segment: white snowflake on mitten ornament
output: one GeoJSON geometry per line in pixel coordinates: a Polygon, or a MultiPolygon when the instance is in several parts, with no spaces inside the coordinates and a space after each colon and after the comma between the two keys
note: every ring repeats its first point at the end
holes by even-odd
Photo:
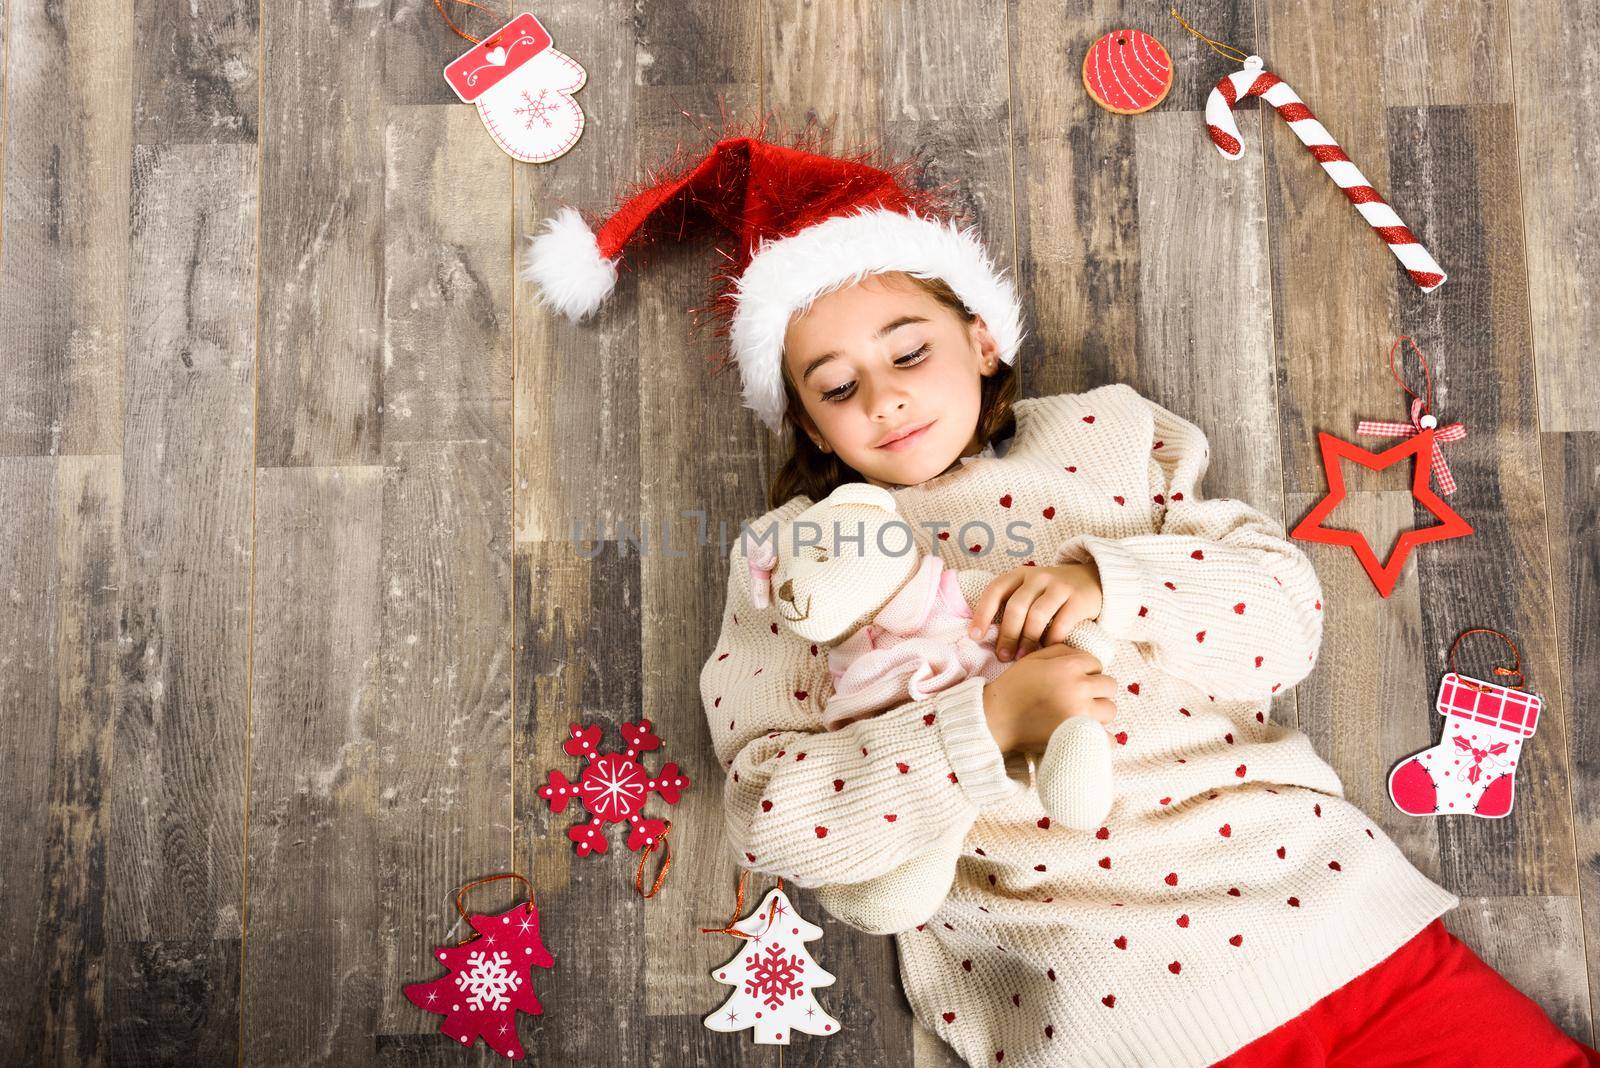
{"type": "Polygon", "coordinates": [[[711,973],[716,980],[736,988],[720,1008],[703,1019],[704,1027],[725,1033],[752,1027],[756,1044],[788,1044],[793,1030],[824,1036],[838,1033],[840,1023],[819,1007],[812,989],[834,983],[836,977],[818,966],[802,943],[822,937],[822,930],[799,916],[782,890],[775,888],[766,896],[759,909],[727,930],[747,938],[744,947],[728,962],[711,973]]]}
{"type": "Polygon", "coordinates": [[[531,13],[523,13],[445,67],[445,78],[463,102],[476,104],[483,123],[497,143],[512,157],[524,162],[546,162],[565,154],[576,142],[584,129],[584,113],[571,95],[586,84],[586,71],[575,60],[552,47],[552,37],[531,13]]]}
{"type": "Polygon", "coordinates": [[[1400,763],[1389,776],[1390,798],[1401,811],[1411,815],[1471,814],[1489,819],[1508,816],[1514,801],[1514,775],[1523,741],[1534,734],[1542,702],[1540,697],[1517,688],[1488,683],[1451,671],[1442,680],[1435,709],[1446,718],[1440,743],[1400,763]]]}

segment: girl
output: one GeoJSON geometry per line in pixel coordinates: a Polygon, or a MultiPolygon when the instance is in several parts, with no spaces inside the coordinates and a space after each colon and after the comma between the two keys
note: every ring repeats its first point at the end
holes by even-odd
{"type": "MultiPolygon", "coordinates": [[[[1369,819],[1343,799],[1340,781],[1300,732],[1270,722],[1270,699],[1313,669],[1324,609],[1315,572],[1274,521],[1242,502],[1201,497],[1207,442],[1197,427],[1119,384],[1076,395],[1018,399],[1012,365],[1022,337],[1016,298],[973,234],[953,227],[894,169],[737,136],[672,178],[634,192],[594,235],[569,208],[534,241],[526,267],[549,301],[573,317],[589,313],[611,289],[623,251],[640,234],[710,221],[740,238],[724,300],[748,406],[791,443],[768,510],[732,548],[721,633],[700,677],[712,743],[725,769],[725,829],[742,866],[831,892],[873,885],[967,826],[949,897],[928,922],[899,930],[888,901],[882,929],[895,930],[905,988],[916,1016],[973,1065],[1482,1064],[1497,1059],[1467,1039],[1492,1017],[1498,1046],[1529,1066],[1600,1063],[1442,928],[1438,917],[1459,901],[1419,873],[1369,819]],[[974,610],[975,629],[999,622],[998,652],[1016,662],[992,683],[979,678],[832,732],[823,729],[827,652],[794,637],[779,620],[806,592],[791,588],[760,609],[750,601],[747,542],[777,530],[845,480],[886,486],[925,553],[994,575],[974,610]],[[1082,833],[1051,825],[1030,785],[1030,763],[1060,721],[1081,712],[1106,720],[1116,742],[1116,802],[1103,827],[1082,833]],[[1091,618],[1116,641],[1107,663],[1059,644],[1068,629],[1091,618]]],[[[822,533],[828,551],[847,551],[849,531],[822,533]]]]}

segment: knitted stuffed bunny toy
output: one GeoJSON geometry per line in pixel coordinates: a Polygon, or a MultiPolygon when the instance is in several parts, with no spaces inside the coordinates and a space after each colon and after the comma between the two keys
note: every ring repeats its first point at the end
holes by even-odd
{"type": "MultiPolygon", "coordinates": [[[[774,601],[784,626],[802,638],[827,645],[833,690],[822,711],[829,730],[938,693],[976,674],[991,680],[1009,665],[994,658],[995,623],[977,642],[969,637],[970,606],[993,577],[982,570],[947,569],[938,557],[919,553],[889,491],[866,483],[851,483],[798,514],[772,545],[760,541],[747,555],[752,603],[765,608],[774,601]]],[[[889,934],[927,921],[947,896],[971,819],[895,869],[864,883],[817,888],[819,899],[832,915],[863,930],[889,934]]],[[[1036,782],[1045,811],[1064,826],[1085,830],[1100,826],[1112,800],[1110,743],[1104,728],[1090,716],[1075,716],[1057,727],[1037,767],[1036,782]]],[[[1091,652],[1107,665],[1114,645],[1095,623],[1083,623],[1067,634],[1067,643],[1091,652]]]]}

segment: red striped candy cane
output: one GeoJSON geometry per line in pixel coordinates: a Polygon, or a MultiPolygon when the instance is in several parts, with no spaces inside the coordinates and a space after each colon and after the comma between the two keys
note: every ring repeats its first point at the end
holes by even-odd
{"type": "Polygon", "coordinates": [[[1250,56],[1245,62],[1244,69],[1222,78],[1207,99],[1206,120],[1210,137],[1225,159],[1239,159],[1243,153],[1239,130],[1230,110],[1242,99],[1258,95],[1275,109],[1359,212],[1385,242],[1423,292],[1431,291],[1443,283],[1447,277],[1434,259],[1379,194],[1287,83],[1265,69],[1259,56],[1250,56]]]}

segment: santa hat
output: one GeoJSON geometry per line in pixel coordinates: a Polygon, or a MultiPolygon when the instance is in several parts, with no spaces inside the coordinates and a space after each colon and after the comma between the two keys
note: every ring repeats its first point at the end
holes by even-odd
{"type": "Polygon", "coordinates": [[[537,284],[544,302],[576,322],[595,311],[613,290],[625,252],[631,265],[651,243],[714,232],[737,239],[737,250],[720,250],[725,261],[715,273],[723,285],[713,304],[726,317],[733,358],[740,368],[744,401],[773,432],[780,432],[786,400],[782,374],[783,342],[791,315],[823,295],[876,273],[897,271],[945,281],[970,311],[982,317],[998,344],[1000,360],[1012,364],[1022,339],[1020,307],[1010,281],[993,265],[979,237],[944,210],[940,193],[909,186],[906,164],[884,164],[865,155],[842,158],[752,135],[720,139],[707,154],[637,184],[595,231],[573,207],[562,208],[531,241],[523,260],[523,277],[537,284]]]}

